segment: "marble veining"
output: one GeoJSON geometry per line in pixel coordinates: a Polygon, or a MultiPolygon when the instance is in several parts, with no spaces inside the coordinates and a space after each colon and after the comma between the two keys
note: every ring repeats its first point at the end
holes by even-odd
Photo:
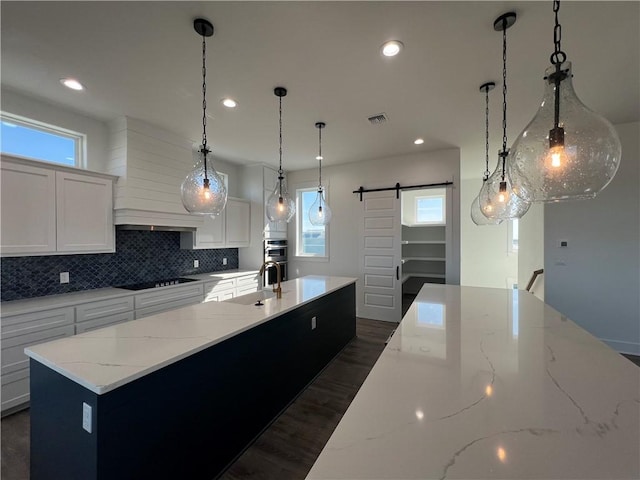
{"type": "Polygon", "coordinates": [[[640,370],[580,327],[530,294],[517,291],[427,284],[420,292],[309,473],[307,479],[550,479],[640,479],[640,370]]]}
{"type": "Polygon", "coordinates": [[[355,282],[356,278],[322,276],[307,276],[282,283],[283,294],[281,299],[266,298],[263,306],[245,305],[229,302],[210,302],[193,305],[128,322],[29,347],[24,350],[28,356],[98,394],[102,394],[223,341],[305,304],[355,282]]]}

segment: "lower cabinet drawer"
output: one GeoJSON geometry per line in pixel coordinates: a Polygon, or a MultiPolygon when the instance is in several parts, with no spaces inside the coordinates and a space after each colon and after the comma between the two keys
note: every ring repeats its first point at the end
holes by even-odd
{"type": "Polygon", "coordinates": [[[164,303],[144,308],[139,308],[135,310],[135,318],[137,319],[156,314],[163,312],[172,310],[181,307],[201,303],[202,301],[202,294],[197,296],[191,297],[164,303]]]}
{"type": "Polygon", "coordinates": [[[237,287],[239,288],[252,285],[258,286],[258,276],[255,274],[241,277],[237,277],[237,287]]]}
{"type": "Polygon", "coordinates": [[[105,317],[109,317],[133,311],[134,307],[134,299],[132,295],[131,296],[113,299],[98,301],[84,304],[76,306],[76,323],[80,322],[91,321],[105,317]]]}
{"type": "Polygon", "coordinates": [[[1,357],[2,367],[1,371],[3,375],[17,371],[28,367],[28,358],[24,353],[24,348],[35,344],[42,343],[67,336],[71,336],[75,333],[73,324],[44,330],[14,337],[3,339],[2,344],[1,357]]]}
{"type": "Polygon", "coordinates": [[[221,292],[213,293],[209,293],[205,298],[205,302],[216,301],[222,301],[230,299],[235,297],[236,289],[232,289],[230,290],[226,290],[221,292]]]}
{"type": "MultiPolygon", "coordinates": [[[[171,288],[156,289],[150,292],[135,295],[135,306],[136,312],[145,311],[149,308],[153,309],[156,306],[161,307],[157,312],[171,309],[176,307],[170,306],[166,308],[160,306],[164,304],[169,304],[178,306],[201,302],[204,294],[203,284],[182,286],[171,288]],[[194,297],[199,297],[197,302],[190,301],[194,297]],[[189,300],[185,303],[178,303],[184,300],[189,300]]],[[[139,318],[137,314],[135,318],[139,318]]]]}
{"type": "Polygon", "coordinates": [[[246,285],[242,287],[238,287],[237,292],[238,296],[240,296],[246,294],[255,292],[258,290],[258,286],[257,281],[255,285],[246,285]]]}
{"type": "Polygon", "coordinates": [[[73,324],[74,320],[74,307],[66,307],[23,314],[2,317],[1,326],[3,345],[8,338],[27,335],[41,331],[58,327],[65,325],[73,324]]]}
{"type": "Polygon", "coordinates": [[[2,399],[1,406],[1,410],[4,411],[10,408],[20,405],[29,401],[29,369],[27,368],[8,374],[3,374],[1,382],[1,395],[2,399]]]}
{"type": "Polygon", "coordinates": [[[130,312],[125,312],[100,318],[93,320],[76,323],[75,329],[75,333],[78,334],[116,324],[134,320],[134,311],[128,311],[130,312]]]}

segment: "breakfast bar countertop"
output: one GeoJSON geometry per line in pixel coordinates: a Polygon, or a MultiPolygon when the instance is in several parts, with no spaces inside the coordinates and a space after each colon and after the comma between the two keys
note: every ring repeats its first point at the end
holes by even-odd
{"type": "Polygon", "coordinates": [[[548,305],[524,291],[425,284],[310,471],[306,479],[596,479],[640,479],[640,369],[548,305]]]}
{"type": "Polygon", "coordinates": [[[282,283],[282,298],[266,298],[261,306],[237,303],[238,298],[230,301],[201,303],[84,333],[28,347],[24,350],[28,356],[97,394],[103,394],[230,338],[339,289],[355,283],[355,278],[327,276],[306,276],[282,283]]]}

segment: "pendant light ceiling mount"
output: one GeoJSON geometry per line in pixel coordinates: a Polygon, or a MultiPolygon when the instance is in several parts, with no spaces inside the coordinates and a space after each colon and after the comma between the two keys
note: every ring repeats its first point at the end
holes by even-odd
{"type": "Polygon", "coordinates": [[[506,30],[512,26],[516,23],[517,16],[515,12],[508,12],[504,14],[499,16],[494,22],[494,31],[502,31],[506,30]]]}
{"type": "Polygon", "coordinates": [[[279,97],[283,97],[287,95],[287,89],[283,87],[275,87],[274,90],[274,94],[279,97]]]}
{"type": "Polygon", "coordinates": [[[213,24],[209,21],[205,19],[201,18],[196,18],[193,23],[194,29],[199,35],[205,37],[209,37],[213,36],[214,32],[214,28],[213,24]]]}

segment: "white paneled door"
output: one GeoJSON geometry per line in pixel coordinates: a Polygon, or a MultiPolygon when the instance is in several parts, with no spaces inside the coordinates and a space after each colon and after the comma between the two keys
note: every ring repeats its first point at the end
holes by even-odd
{"type": "Polygon", "coordinates": [[[396,191],[367,192],[361,202],[360,236],[360,283],[361,287],[358,297],[358,316],[366,318],[394,322],[400,322],[402,309],[401,268],[401,249],[400,200],[396,198],[396,191]]]}

